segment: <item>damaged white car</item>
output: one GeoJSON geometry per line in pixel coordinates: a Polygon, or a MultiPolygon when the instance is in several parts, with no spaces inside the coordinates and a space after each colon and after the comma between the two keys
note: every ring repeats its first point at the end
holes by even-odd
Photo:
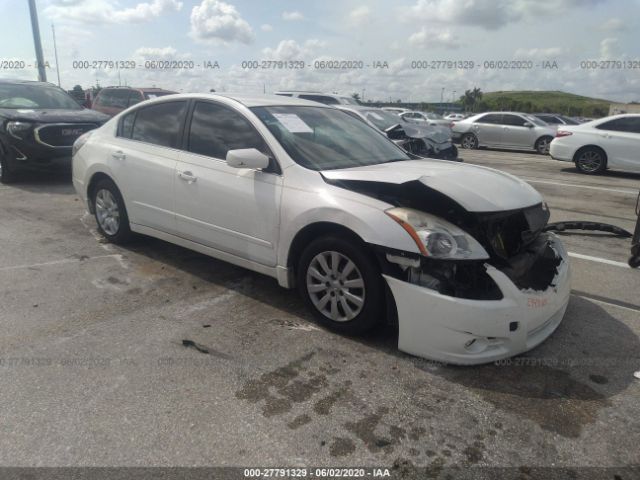
{"type": "Polygon", "coordinates": [[[512,176],[491,169],[412,156],[365,123],[340,110],[303,100],[280,97],[187,94],[168,96],[132,107],[100,128],[82,136],[73,147],[73,185],[95,215],[100,232],[112,242],[124,242],[134,232],[151,235],[273,277],[285,288],[297,287],[320,322],[337,331],[352,334],[365,332],[384,321],[398,321],[399,349],[415,355],[451,363],[470,364],[488,362],[523,352],[545,340],[561,322],[570,296],[570,273],[566,250],[555,235],[542,232],[550,216],[540,195],[529,185],[512,176]]]}

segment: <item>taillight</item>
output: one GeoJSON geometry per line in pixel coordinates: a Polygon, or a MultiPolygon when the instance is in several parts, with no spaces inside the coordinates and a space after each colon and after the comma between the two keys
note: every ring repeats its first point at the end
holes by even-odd
{"type": "Polygon", "coordinates": [[[559,129],[556,133],[556,138],[564,137],[573,135],[573,133],[568,131],[560,130],[559,129]]]}
{"type": "Polygon", "coordinates": [[[455,122],[451,122],[450,125],[449,125],[451,129],[453,129],[455,125],[455,122]]]}

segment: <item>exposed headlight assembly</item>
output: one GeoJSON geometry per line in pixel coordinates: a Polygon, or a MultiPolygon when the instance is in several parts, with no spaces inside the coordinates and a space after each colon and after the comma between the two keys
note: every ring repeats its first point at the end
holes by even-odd
{"type": "Polygon", "coordinates": [[[436,216],[409,208],[393,208],[384,212],[401,225],[414,240],[423,256],[438,259],[463,260],[481,260],[488,259],[489,255],[478,241],[458,227],[436,216]]]}
{"type": "Polygon", "coordinates": [[[6,129],[9,134],[15,138],[22,140],[26,139],[28,134],[32,128],[33,124],[26,122],[12,121],[7,123],[6,129]]]}

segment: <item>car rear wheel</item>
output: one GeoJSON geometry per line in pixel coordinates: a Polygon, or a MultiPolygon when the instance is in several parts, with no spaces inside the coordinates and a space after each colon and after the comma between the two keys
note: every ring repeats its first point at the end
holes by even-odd
{"type": "Polygon", "coordinates": [[[108,179],[103,179],[98,182],[93,191],[93,202],[95,210],[95,216],[99,232],[112,243],[119,244],[125,243],[131,238],[132,234],[124,201],[120,192],[114,182],[108,179]]]}
{"type": "Polygon", "coordinates": [[[461,144],[462,148],[467,149],[477,149],[478,147],[478,140],[476,136],[472,133],[467,133],[462,136],[461,140],[461,144]]]}
{"type": "Polygon", "coordinates": [[[594,147],[587,147],[578,151],[575,157],[575,164],[577,169],[581,172],[587,174],[596,174],[606,170],[606,155],[601,149],[594,147]]]}
{"type": "Polygon", "coordinates": [[[538,139],[535,145],[535,148],[538,153],[544,155],[548,155],[551,142],[553,140],[551,136],[546,136],[539,139],[538,139]]]}
{"type": "Polygon", "coordinates": [[[10,166],[8,161],[5,155],[0,152],[0,183],[5,184],[9,184],[15,181],[15,172],[11,166],[10,166]]]}
{"type": "Polygon", "coordinates": [[[382,276],[376,267],[375,260],[367,254],[364,245],[355,244],[352,240],[337,236],[326,236],[313,241],[301,254],[298,266],[297,277],[299,291],[318,320],[327,327],[335,331],[348,334],[361,334],[374,328],[380,321],[383,314],[385,293],[382,276]]]}

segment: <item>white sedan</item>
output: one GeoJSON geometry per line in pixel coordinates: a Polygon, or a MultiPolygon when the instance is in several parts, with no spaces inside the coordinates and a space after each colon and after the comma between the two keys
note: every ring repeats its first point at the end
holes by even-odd
{"type": "Polygon", "coordinates": [[[570,297],[570,273],[566,251],[558,238],[542,231],[550,215],[539,193],[516,177],[483,167],[419,158],[406,153],[376,129],[342,111],[320,104],[292,98],[188,94],[167,96],[132,107],[77,141],[73,150],[73,184],[96,219],[99,232],[111,242],[123,243],[135,232],[156,237],[273,277],[285,288],[296,287],[320,322],[341,333],[362,333],[385,321],[398,323],[400,349],[409,353],[446,362],[465,364],[489,362],[529,350],[547,338],[561,322],[570,297]]]}
{"type": "Polygon", "coordinates": [[[640,114],[623,114],[603,118],[574,126],[561,125],[550,147],[550,154],[553,159],[575,163],[579,171],[586,174],[597,174],[609,169],[631,172],[640,172],[640,114]]]}

